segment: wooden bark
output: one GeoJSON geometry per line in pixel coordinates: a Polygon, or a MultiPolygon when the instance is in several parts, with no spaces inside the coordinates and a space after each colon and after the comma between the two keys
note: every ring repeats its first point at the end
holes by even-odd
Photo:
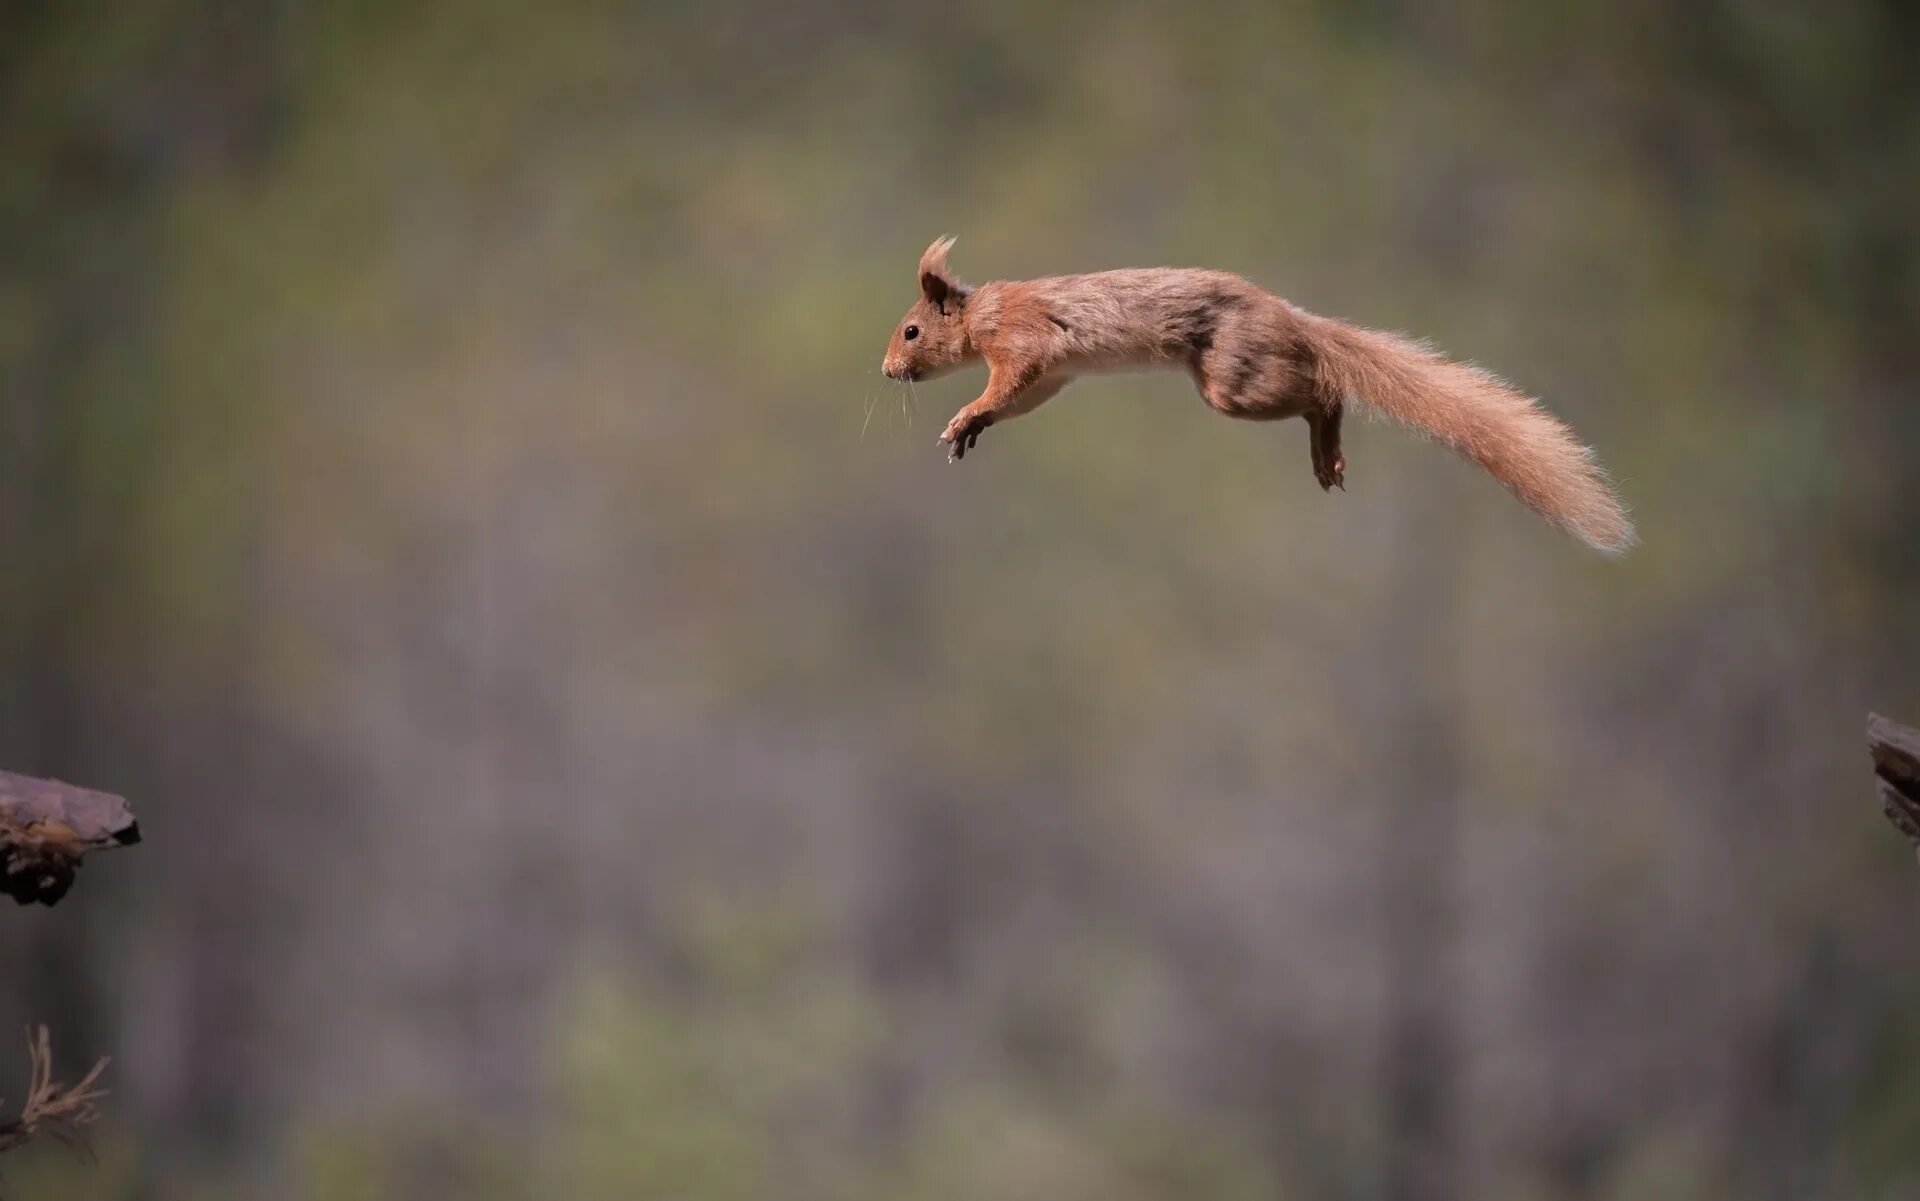
{"type": "Polygon", "coordinates": [[[47,780],[0,771],[0,891],[22,905],[36,902],[52,906],[69,890],[83,855],[90,851],[138,843],[141,832],[124,798],[47,780]]]}
{"type": "Polygon", "coordinates": [[[1916,854],[1920,856],[1920,730],[1898,724],[1878,715],[1869,715],[1868,739],[1877,777],[1882,804],[1889,821],[1915,844],[1916,854]]]}

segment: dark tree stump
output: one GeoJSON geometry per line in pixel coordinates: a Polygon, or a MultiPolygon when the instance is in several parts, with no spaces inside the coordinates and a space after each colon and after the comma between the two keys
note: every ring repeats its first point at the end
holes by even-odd
{"type": "Polygon", "coordinates": [[[1883,808],[1890,822],[1915,844],[1916,854],[1920,856],[1920,730],[1898,724],[1876,714],[1869,714],[1868,741],[1876,772],[1883,808]]]}
{"type": "Polygon", "coordinates": [[[124,798],[57,782],[0,771],[0,891],[20,904],[54,904],[66,895],[84,854],[90,851],[140,842],[138,826],[124,798]]]}

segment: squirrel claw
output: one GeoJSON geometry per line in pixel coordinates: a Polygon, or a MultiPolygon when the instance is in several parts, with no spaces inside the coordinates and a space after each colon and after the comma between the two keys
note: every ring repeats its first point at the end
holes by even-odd
{"type": "Polygon", "coordinates": [[[990,418],[982,416],[967,416],[964,412],[956,416],[938,440],[948,445],[948,462],[956,462],[963,458],[967,451],[976,447],[981,432],[992,423],[990,418]]]}

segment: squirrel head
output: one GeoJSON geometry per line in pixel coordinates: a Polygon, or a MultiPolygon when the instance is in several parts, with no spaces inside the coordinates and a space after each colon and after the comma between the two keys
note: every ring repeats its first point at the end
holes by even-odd
{"type": "Polygon", "coordinates": [[[898,323],[892,335],[883,363],[883,372],[892,379],[909,381],[936,377],[962,366],[966,360],[965,309],[971,290],[952,276],[947,265],[947,255],[955,240],[945,236],[931,244],[921,258],[917,274],[921,296],[898,323]]]}

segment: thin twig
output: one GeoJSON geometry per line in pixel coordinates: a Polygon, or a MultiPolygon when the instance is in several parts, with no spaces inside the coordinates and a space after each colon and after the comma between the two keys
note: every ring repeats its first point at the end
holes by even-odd
{"type": "Polygon", "coordinates": [[[102,1057],[79,1083],[68,1088],[53,1079],[50,1039],[46,1025],[28,1030],[29,1082],[27,1095],[18,1118],[0,1120],[0,1152],[11,1151],[43,1133],[67,1145],[84,1162],[93,1162],[93,1152],[81,1128],[98,1119],[97,1102],[108,1094],[96,1086],[110,1059],[102,1057]]]}

